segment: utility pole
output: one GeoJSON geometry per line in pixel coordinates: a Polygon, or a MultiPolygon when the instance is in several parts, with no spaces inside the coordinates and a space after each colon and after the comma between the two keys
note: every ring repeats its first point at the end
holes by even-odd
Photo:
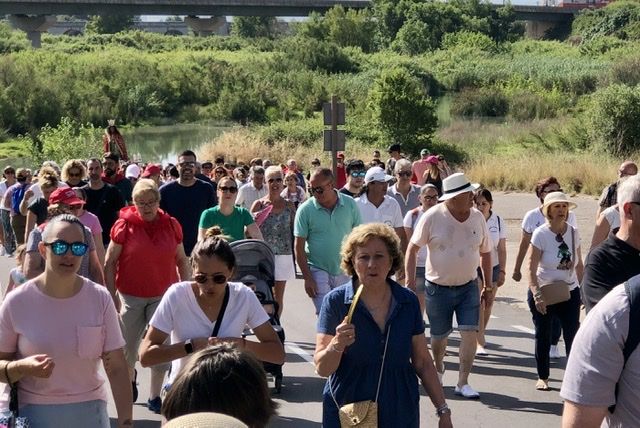
{"type": "Polygon", "coordinates": [[[345,150],[345,130],[338,130],[338,125],[345,125],[345,103],[339,103],[336,95],[332,95],[330,103],[323,103],[324,126],[330,126],[330,130],[324,130],[324,151],[331,151],[332,167],[334,177],[337,177],[337,152],[345,150]]]}

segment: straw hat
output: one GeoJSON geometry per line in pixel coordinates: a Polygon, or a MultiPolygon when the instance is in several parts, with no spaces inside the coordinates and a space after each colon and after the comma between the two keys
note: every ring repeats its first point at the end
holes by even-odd
{"type": "Polygon", "coordinates": [[[218,413],[209,413],[201,412],[180,416],[169,421],[164,427],[167,428],[248,428],[248,426],[237,419],[227,415],[218,413]]]}
{"type": "Polygon", "coordinates": [[[557,203],[567,203],[570,211],[578,206],[575,203],[570,201],[566,195],[562,192],[557,192],[553,192],[549,193],[545,196],[543,205],[542,210],[543,215],[548,219],[548,209],[552,204],[557,203]]]}
{"type": "Polygon", "coordinates": [[[443,180],[442,185],[443,194],[439,199],[439,201],[445,201],[463,193],[471,192],[479,188],[481,186],[477,183],[470,183],[469,181],[463,173],[454,173],[449,176],[443,180]]]}

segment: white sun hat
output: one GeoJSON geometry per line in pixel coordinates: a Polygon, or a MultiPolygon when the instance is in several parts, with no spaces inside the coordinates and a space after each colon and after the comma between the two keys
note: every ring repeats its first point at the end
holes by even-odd
{"type": "Polygon", "coordinates": [[[442,183],[442,187],[443,193],[439,200],[440,201],[444,201],[452,198],[460,194],[473,191],[479,188],[481,186],[477,183],[470,183],[469,181],[463,173],[454,173],[444,179],[442,183]]]}

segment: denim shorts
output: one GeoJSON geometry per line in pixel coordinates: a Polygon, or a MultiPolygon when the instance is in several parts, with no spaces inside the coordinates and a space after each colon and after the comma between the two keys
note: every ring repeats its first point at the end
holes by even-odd
{"type": "Polygon", "coordinates": [[[426,310],[429,320],[431,337],[436,339],[445,338],[453,331],[453,315],[455,313],[459,331],[478,331],[480,299],[479,290],[476,279],[465,284],[460,286],[441,286],[426,280],[426,310]]]}
{"type": "Polygon", "coordinates": [[[77,403],[42,405],[35,405],[29,404],[20,409],[20,416],[25,416],[30,422],[32,427],[45,428],[74,427],[109,428],[110,422],[107,410],[107,403],[101,399],[77,403]]]}
{"type": "MultiPolygon", "coordinates": [[[[493,266],[492,271],[492,283],[495,285],[497,283],[497,279],[500,273],[500,264],[493,266]]],[[[478,275],[478,279],[481,286],[483,279],[482,270],[479,266],[477,270],[478,275]]]]}

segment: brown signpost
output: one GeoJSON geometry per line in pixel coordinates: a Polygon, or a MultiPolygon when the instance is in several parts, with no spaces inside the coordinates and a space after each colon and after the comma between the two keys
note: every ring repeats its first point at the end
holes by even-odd
{"type": "Polygon", "coordinates": [[[330,126],[332,129],[324,131],[324,151],[331,151],[332,166],[334,177],[337,177],[337,151],[345,151],[345,143],[346,139],[344,130],[338,130],[338,125],[345,125],[345,103],[338,103],[337,96],[332,95],[330,103],[324,103],[323,107],[324,121],[325,126],[330,126]]]}

